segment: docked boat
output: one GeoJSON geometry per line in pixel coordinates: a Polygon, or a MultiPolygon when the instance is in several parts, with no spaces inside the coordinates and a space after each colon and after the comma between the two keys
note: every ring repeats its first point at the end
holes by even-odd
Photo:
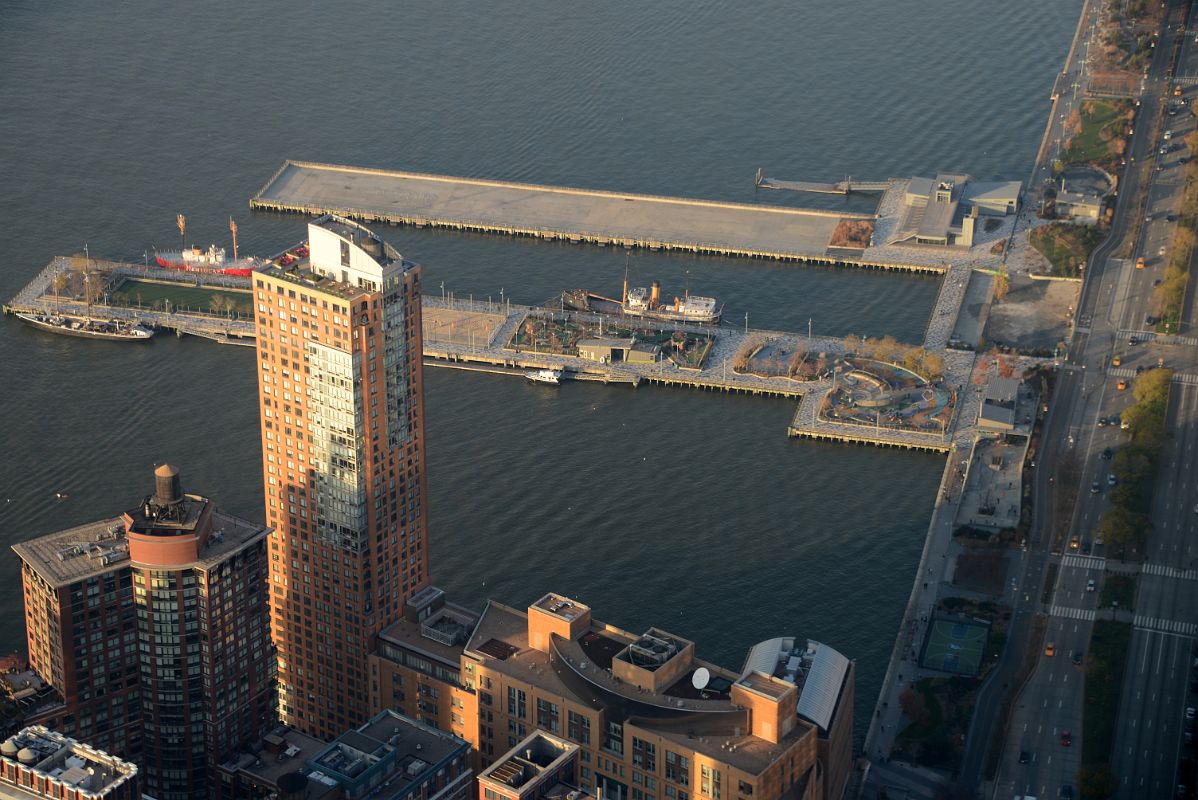
{"type": "Polygon", "coordinates": [[[629,289],[626,281],[622,302],[580,289],[562,292],[562,308],[608,314],[617,314],[657,320],[709,325],[719,324],[723,308],[713,297],[691,296],[688,291],[682,298],[675,297],[671,303],[661,301],[661,283],[655,280],[649,289],[638,287],[629,289]]]}
{"type": "Polygon", "coordinates": [[[167,269],[194,272],[212,273],[236,276],[249,276],[260,262],[258,258],[228,258],[225,249],[212,244],[207,250],[194,246],[178,251],[155,251],[155,260],[158,265],[167,269]]]}
{"type": "Polygon", "coordinates": [[[717,307],[716,298],[686,295],[682,298],[675,297],[672,304],[660,302],[660,283],[654,280],[651,290],[640,287],[630,289],[626,294],[623,305],[623,311],[629,315],[665,320],[704,324],[717,324],[722,316],[722,307],[717,307]]]}
{"type": "Polygon", "coordinates": [[[147,341],[154,336],[154,331],[137,323],[119,320],[102,320],[86,317],[56,314],[18,313],[14,315],[34,327],[55,333],[85,338],[126,341],[147,341]]]}
{"type": "Polygon", "coordinates": [[[562,375],[562,370],[544,369],[526,372],[526,377],[529,381],[546,384],[559,385],[562,375]]]}

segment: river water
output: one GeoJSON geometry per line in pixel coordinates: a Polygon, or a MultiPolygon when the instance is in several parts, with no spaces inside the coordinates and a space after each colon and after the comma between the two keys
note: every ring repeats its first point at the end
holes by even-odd
{"type": "MultiPolygon", "coordinates": [[[[1031,168],[1053,80],[1072,35],[1081,1],[972,4],[941,0],[912,3],[674,0],[588,3],[536,0],[503,8],[458,0],[156,3],[7,0],[0,9],[0,295],[7,299],[55,254],[78,252],[139,261],[151,247],[178,244],[173,215],[186,213],[190,242],[225,242],[229,215],[238,217],[242,252],[272,253],[304,236],[300,218],[249,213],[245,202],[286,158],[752,202],[799,203],[781,192],[754,194],[753,171],[788,179],[829,180],[965,171],[981,178],[1022,179],[1031,168]]],[[[791,634],[824,640],[857,661],[858,731],[873,706],[920,552],[943,459],[925,455],[786,440],[793,403],[663,389],[569,385],[551,390],[504,377],[425,370],[433,576],[458,601],[478,608],[488,596],[519,606],[552,589],[588,601],[597,617],[636,631],[655,624],[697,641],[699,655],[737,669],[748,646],[767,636],[791,634]]],[[[0,321],[0,545],[123,511],[150,490],[150,469],[165,459],[180,465],[185,485],[252,519],[262,518],[253,352],[167,336],[141,348],[41,335],[9,319],[0,321]]],[[[939,285],[930,278],[633,252],[633,278],[718,296],[737,323],[776,329],[920,338],[939,285]]],[[[624,251],[397,228],[382,233],[409,258],[425,265],[425,290],[538,303],[566,286],[617,292],[625,265],[624,251]]],[[[18,559],[0,557],[0,650],[24,649],[18,559]]]]}

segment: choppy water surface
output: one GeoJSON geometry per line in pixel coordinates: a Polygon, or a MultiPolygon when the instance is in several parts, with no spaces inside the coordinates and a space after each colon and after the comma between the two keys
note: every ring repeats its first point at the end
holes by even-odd
{"type": "MultiPolygon", "coordinates": [[[[187,213],[191,240],[223,241],[229,214],[238,218],[244,252],[272,252],[304,236],[300,219],[248,213],[245,202],[286,157],[665,194],[796,204],[781,192],[754,197],[753,171],[794,179],[872,178],[959,169],[983,178],[1022,178],[1031,167],[1052,80],[1070,40],[1081,2],[988,4],[985,8],[941,0],[913,4],[674,1],[586,3],[534,2],[504,9],[468,2],[197,2],[178,7],[150,2],[10,2],[0,15],[0,296],[9,297],[54,254],[78,251],[140,260],[147,247],[175,243],[174,214],[187,213]]],[[[791,403],[667,390],[568,385],[554,391],[503,378],[428,370],[427,399],[433,574],[458,600],[478,607],[488,596],[521,605],[549,588],[584,598],[601,618],[634,630],[656,624],[697,640],[700,655],[737,668],[750,643],[787,632],[825,640],[858,661],[858,720],[870,713],[921,545],[942,460],[929,456],[793,442],[784,437],[791,403]]],[[[262,517],[253,352],[167,336],[141,348],[54,338],[4,320],[0,322],[0,431],[0,539],[7,544],[131,507],[148,491],[151,465],[168,459],[181,465],[186,485],[253,519],[262,517]]],[[[731,318],[770,327],[919,338],[938,287],[931,279],[634,252],[634,276],[721,297],[731,318]]],[[[426,289],[539,302],[565,286],[617,291],[625,263],[624,252],[396,228],[385,235],[425,269],[426,289]]],[[[18,563],[12,555],[0,559],[0,649],[23,647],[18,563]]]]}

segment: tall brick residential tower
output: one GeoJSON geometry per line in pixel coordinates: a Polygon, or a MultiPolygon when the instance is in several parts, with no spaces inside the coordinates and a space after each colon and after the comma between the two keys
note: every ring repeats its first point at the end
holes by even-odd
{"type": "Polygon", "coordinates": [[[308,244],[277,258],[254,274],[261,427],[267,524],[274,529],[270,544],[272,634],[277,645],[281,719],[306,733],[328,740],[369,719],[369,690],[366,660],[378,632],[401,617],[405,601],[428,582],[420,289],[420,270],[369,230],[346,219],[326,215],[308,224],[308,244]]]}
{"type": "Polygon", "coordinates": [[[215,765],[272,729],[275,713],[274,654],[268,637],[267,588],[267,529],[221,510],[207,497],[183,492],[178,470],[166,463],[155,470],[155,492],[124,514],[44,536],[12,546],[21,559],[30,663],[65,699],[62,707],[37,719],[65,734],[100,741],[142,767],[142,789],[159,800],[198,800],[212,796],[215,765]]]}

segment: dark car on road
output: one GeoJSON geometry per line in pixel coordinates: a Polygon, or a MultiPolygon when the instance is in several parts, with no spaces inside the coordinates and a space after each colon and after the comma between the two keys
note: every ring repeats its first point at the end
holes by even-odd
{"type": "Polygon", "coordinates": [[[1072,733],[1068,730],[1063,730],[1060,735],[1060,742],[1062,746],[1070,746],[1072,742],[1072,733]]]}

